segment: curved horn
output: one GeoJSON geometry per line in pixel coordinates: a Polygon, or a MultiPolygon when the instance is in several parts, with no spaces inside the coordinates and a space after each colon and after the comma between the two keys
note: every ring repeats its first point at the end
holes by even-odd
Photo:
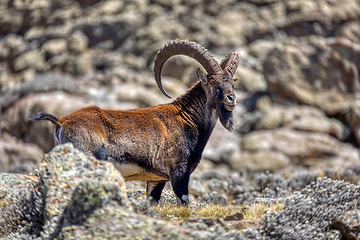
{"type": "Polygon", "coordinates": [[[205,69],[209,75],[216,74],[222,71],[221,67],[215,59],[209,52],[209,51],[196,42],[191,42],[187,40],[180,40],[176,39],[178,40],[173,40],[165,44],[158,52],[155,60],[154,69],[154,73],[156,82],[159,88],[164,95],[171,98],[164,89],[162,85],[161,78],[161,71],[164,64],[169,58],[175,55],[186,55],[193,58],[199,62],[205,69]]]}
{"type": "Polygon", "coordinates": [[[229,54],[221,61],[220,65],[221,67],[224,71],[228,71],[231,75],[232,76],[234,75],[238,66],[240,58],[238,52],[233,52],[229,54]]]}

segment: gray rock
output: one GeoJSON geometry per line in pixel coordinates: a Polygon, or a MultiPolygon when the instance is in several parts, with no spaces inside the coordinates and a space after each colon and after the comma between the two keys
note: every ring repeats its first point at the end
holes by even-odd
{"type": "Polygon", "coordinates": [[[126,190],[123,178],[113,165],[104,161],[98,161],[94,158],[90,158],[78,150],[74,148],[72,144],[57,145],[50,153],[45,155],[43,164],[39,171],[45,189],[47,189],[45,196],[45,215],[47,216],[44,222],[43,230],[41,236],[47,238],[51,236],[56,237],[64,226],[83,223],[96,209],[108,204],[114,204],[118,207],[123,207],[132,210],[131,205],[126,195],[126,190]]]}
{"type": "Polygon", "coordinates": [[[360,235],[360,212],[357,208],[357,210],[351,210],[346,212],[342,215],[338,221],[333,224],[335,229],[339,229],[343,236],[343,239],[347,239],[351,240],[354,239],[359,239],[360,235]]]}
{"type": "Polygon", "coordinates": [[[346,23],[341,29],[340,28],[336,34],[337,37],[345,38],[350,40],[355,43],[359,43],[360,41],[360,26],[359,22],[355,21],[351,21],[353,22],[346,23]]]}
{"type": "Polygon", "coordinates": [[[0,172],[25,173],[29,173],[33,172],[33,170],[39,166],[41,158],[44,152],[36,145],[31,143],[24,143],[17,139],[7,134],[2,134],[0,138],[0,157],[1,155],[0,164],[0,172]]]}
{"type": "Polygon", "coordinates": [[[218,122],[215,127],[209,141],[204,150],[203,154],[203,158],[210,160],[216,163],[227,163],[229,159],[229,155],[238,149],[239,143],[239,137],[238,135],[228,131],[218,122]]]}
{"type": "Polygon", "coordinates": [[[290,106],[272,105],[267,108],[262,110],[262,115],[255,124],[254,129],[258,130],[263,129],[273,129],[282,127],[309,132],[317,132],[326,133],[330,135],[336,136],[340,140],[344,140],[348,138],[350,134],[350,129],[337,119],[327,117],[324,112],[317,108],[309,106],[290,106]]]}
{"type": "Polygon", "coordinates": [[[40,50],[34,49],[33,49],[22,54],[16,58],[15,57],[14,64],[14,70],[15,72],[19,72],[28,69],[34,69],[39,72],[42,72],[48,69],[48,65],[46,64],[45,59],[43,55],[40,50]]]}
{"type": "Polygon", "coordinates": [[[16,102],[16,103],[3,114],[3,123],[2,128],[5,132],[23,139],[27,142],[35,143],[46,152],[50,150],[54,145],[52,138],[52,135],[54,128],[53,124],[45,121],[39,121],[33,122],[29,121],[29,118],[35,115],[39,112],[48,112],[56,116],[61,117],[87,105],[83,98],[76,97],[60,92],[54,92],[41,95],[35,94],[30,94],[16,102]]]}
{"type": "Polygon", "coordinates": [[[322,38],[313,38],[313,39],[302,41],[273,48],[269,53],[263,64],[264,75],[268,84],[268,90],[276,95],[302,103],[318,107],[322,109],[328,114],[334,114],[344,112],[358,96],[357,91],[360,87],[358,76],[359,69],[358,64],[359,55],[357,50],[359,47],[346,40],[331,39],[327,40],[322,38]]]}
{"type": "Polygon", "coordinates": [[[43,212],[44,208],[44,203],[42,194],[42,190],[39,177],[31,175],[0,173],[0,239],[34,239],[39,236],[44,220],[43,212]]]}
{"type": "Polygon", "coordinates": [[[89,40],[85,34],[80,31],[76,31],[70,35],[68,39],[68,46],[70,53],[76,54],[84,52],[88,47],[89,41],[89,40]]]}
{"type": "Polygon", "coordinates": [[[26,50],[26,45],[24,39],[20,36],[13,34],[9,34],[4,37],[0,42],[0,59],[3,60],[11,61],[16,57],[26,50]]]}
{"type": "Polygon", "coordinates": [[[358,101],[357,101],[352,104],[350,109],[349,110],[346,114],[346,119],[348,123],[351,127],[356,139],[359,144],[360,142],[360,102],[358,101]]]}
{"type": "Polygon", "coordinates": [[[290,163],[290,158],[284,154],[280,152],[267,151],[253,152],[249,152],[247,151],[243,152],[239,151],[235,151],[228,157],[228,162],[230,166],[233,170],[246,169],[252,171],[260,171],[269,170],[274,172],[286,168],[290,163]]]}
{"type": "Polygon", "coordinates": [[[235,76],[238,80],[236,83],[235,87],[239,89],[250,93],[263,92],[267,90],[267,84],[264,77],[260,72],[256,72],[256,71],[250,68],[239,66],[236,72],[235,76]]]}
{"type": "Polygon", "coordinates": [[[359,203],[360,195],[359,187],[345,182],[328,179],[319,180],[308,186],[300,193],[288,197],[285,202],[283,211],[270,213],[262,219],[260,230],[266,236],[270,238],[275,237],[282,239],[308,239],[312,238],[329,239],[340,239],[339,231],[328,231],[334,228],[333,224],[339,221],[346,212],[356,208],[359,203]]]}
{"type": "Polygon", "coordinates": [[[52,58],[52,57],[61,53],[62,53],[67,50],[67,42],[65,39],[61,39],[52,39],[45,42],[41,47],[41,49],[47,59],[52,58]]]}
{"type": "Polygon", "coordinates": [[[304,132],[285,128],[281,128],[274,130],[267,130],[255,131],[247,134],[242,137],[242,143],[241,147],[243,151],[256,152],[270,151],[275,152],[279,152],[286,155],[294,165],[299,164],[317,169],[331,168],[333,167],[339,170],[341,170],[358,162],[359,156],[359,151],[355,148],[348,144],[343,143],[336,139],[328,135],[319,133],[304,132]]]}

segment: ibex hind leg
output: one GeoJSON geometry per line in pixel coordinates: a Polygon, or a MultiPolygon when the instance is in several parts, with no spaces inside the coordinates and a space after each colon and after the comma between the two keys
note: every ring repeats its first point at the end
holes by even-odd
{"type": "Polygon", "coordinates": [[[150,205],[157,205],[161,197],[161,194],[166,182],[151,181],[147,181],[147,187],[146,192],[147,196],[150,201],[150,205]]]}

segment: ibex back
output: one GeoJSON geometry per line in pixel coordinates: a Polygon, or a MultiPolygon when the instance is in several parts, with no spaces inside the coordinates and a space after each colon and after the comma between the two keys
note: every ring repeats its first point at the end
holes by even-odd
{"type": "Polygon", "coordinates": [[[238,53],[234,52],[225,57],[219,64],[211,54],[199,44],[185,40],[175,40],[167,43],[157,54],[154,69],[155,79],[159,88],[166,96],[170,97],[163,88],[161,81],[161,70],[166,60],[175,55],[187,55],[198,61],[206,70],[207,74],[198,68],[197,75],[199,80],[186,93],[170,103],[148,108],[128,111],[112,110],[103,110],[95,106],[83,108],[59,119],[52,115],[45,113],[39,113],[31,120],[49,120],[55,124],[54,138],[55,144],[72,142],[76,148],[101,160],[112,160],[123,175],[126,180],[147,180],[147,195],[153,205],[159,202],[163,188],[166,182],[170,180],[179,204],[187,205],[189,200],[188,191],[189,177],[199,163],[205,146],[218,119],[227,130],[233,131],[233,116],[232,112],[236,103],[236,99],[233,89],[234,81],[233,77],[239,61],[238,53]]]}

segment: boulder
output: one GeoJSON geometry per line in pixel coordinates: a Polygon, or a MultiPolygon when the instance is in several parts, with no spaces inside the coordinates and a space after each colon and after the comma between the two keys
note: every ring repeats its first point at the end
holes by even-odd
{"type": "Polygon", "coordinates": [[[88,47],[89,41],[89,40],[85,34],[80,31],[75,31],[69,36],[68,41],[68,48],[70,52],[71,53],[76,54],[84,52],[88,47]]]}
{"type": "MultiPolygon", "coordinates": [[[[340,236],[346,236],[350,232],[343,232],[344,228],[332,225],[341,221],[349,215],[348,211],[356,209],[359,203],[360,195],[359,186],[340,181],[324,178],[326,179],[318,179],[314,182],[306,187],[303,191],[285,198],[284,209],[278,212],[273,212],[265,216],[260,223],[261,225],[260,229],[267,237],[272,238],[274,237],[282,239],[309,239],[313,238],[332,239],[344,239],[340,236]]],[[[348,239],[356,239],[354,238],[345,238],[348,239]]]]}
{"type": "Polygon", "coordinates": [[[230,166],[233,170],[244,170],[244,169],[256,172],[257,171],[263,171],[268,170],[272,172],[279,171],[287,167],[290,163],[290,158],[283,153],[279,152],[268,151],[250,152],[247,151],[243,152],[238,150],[233,152],[229,157],[228,162],[230,166]]]}
{"type": "Polygon", "coordinates": [[[15,58],[14,63],[13,70],[16,72],[20,72],[27,69],[33,69],[39,72],[42,72],[48,69],[48,65],[46,63],[44,56],[41,52],[41,51],[37,49],[33,49],[26,52],[22,54],[15,58]]]}
{"type": "Polygon", "coordinates": [[[57,236],[63,227],[68,226],[82,224],[97,209],[108,204],[121,208],[131,210],[132,208],[126,194],[126,189],[124,184],[124,180],[121,174],[111,163],[104,161],[99,161],[92,157],[90,158],[78,150],[74,148],[72,143],[56,146],[50,153],[45,155],[41,168],[38,170],[46,190],[44,198],[45,207],[44,211],[46,216],[41,237],[57,236]]]}
{"type": "Polygon", "coordinates": [[[299,103],[318,107],[323,110],[326,114],[338,114],[343,113],[349,108],[353,101],[360,97],[358,93],[360,89],[359,70],[359,63],[360,55],[358,50],[359,46],[344,39],[332,39],[315,38],[305,41],[300,40],[295,44],[286,44],[283,46],[274,47],[269,53],[263,63],[264,75],[268,85],[268,90],[273,94],[289,100],[295,101],[299,103]]]}
{"type": "Polygon", "coordinates": [[[284,128],[278,128],[280,129],[268,130],[264,130],[256,131],[243,135],[241,139],[241,149],[245,152],[276,152],[281,153],[288,157],[293,165],[302,165],[316,169],[335,168],[339,171],[343,170],[347,167],[356,164],[359,160],[359,150],[349,144],[343,143],[336,139],[326,134],[311,132],[306,132],[284,128]]]}
{"type": "Polygon", "coordinates": [[[46,41],[41,47],[41,49],[43,52],[46,58],[48,59],[67,50],[67,41],[64,39],[63,39],[59,38],[61,39],[54,39],[46,41]]]}
{"type": "Polygon", "coordinates": [[[2,120],[4,125],[2,127],[5,132],[22,139],[26,142],[36,143],[43,151],[48,152],[54,145],[52,138],[54,127],[49,121],[39,121],[33,122],[29,121],[29,118],[35,115],[39,112],[47,112],[56,116],[60,117],[70,113],[80,108],[88,105],[88,102],[85,102],[83,98],[71,96],[71,95],[61,92],[53,92],[55,93],[34,94],[30,94],[19,100],[11,107],[4,112],[2,120]]]}
{"type": "Polygon", "coordinates": [[[279,128],[281,127],[308,132],[316,132],[325,133],[335,137],[342,141],[348,138],[351,132],[351,130],[344,124],[338,120],[334,118],[330,118],[326,116],[324,112],[317,108],[309,106],[303,105],[298,106],[298,105],[287,106],[279,105],[272,105],[263,110],[261,116],[258,120],[254,126],[254,130],[273,129],[279,128]]]}
{"type": "Polygon", "coordinates": [[[359,239],[360,235],[360,212],[357,208],[357,210],[350,210],[344,213],[337,222],[333,223],[333,228],[338,229],[340,230],[343,235],[343,239],[350,240],[352,240],[359,239]]]}
{"type": "Polygon", "coordinates": [[[40,184],[40,177],[33,175],[18,174],[10,173],[4,173],[0,172],[0,214],[1,218],[0,223],[0,239],[36,239],[39,235],[39,233],[43,224],[43,217],[44,204],[40,184]]]}
{"type": "Polygon", "coordinates": [[[350,126],[351,127],[356,139],[358,144],[360,144],[360,101],[355,101],[351,106],[349,110],[346,114],[346,118],[347,122],[350,126]]]}
{"type": "Polygon", "coordinates": [[[124,179],[119,171],[110,163],[106,161],[99,161],[92,157],[88,157],[74,147],[71,143],[56,146],[51,152],[45,155],[37,176],[0,175],[1,202],[0,209],[0,236],[9,239],[44,239],[55,238],[59,239],[86,238],[116,239],[125,237],[130,238],[141,238],[174,239],[188,239],[191,232],[185,229],[162,220],[159,220],[135,213],[127,197],[124,179]]]}
{"type": "Polygon", "coordinates": [[[227,131],[221,124],[219,121],[218,121],[208,142],[204,150],[203,154],[203,158],[210,160],[215,163],[219,164],[228,162],[229,155],[233,152],[238,148],[239,140],[239,136],[235,133],[227,131]]]}
{"type": "Polygon", "coordinates": [[[45,152],[36,145],[31,143],[25,143],[16,138],[13,137],[7,134],[2,134],[0,138],[0,172],[7,172],[28,174],[34,171],[34,169],[38,167],[40,163],[42,155],[45,152]]]}

